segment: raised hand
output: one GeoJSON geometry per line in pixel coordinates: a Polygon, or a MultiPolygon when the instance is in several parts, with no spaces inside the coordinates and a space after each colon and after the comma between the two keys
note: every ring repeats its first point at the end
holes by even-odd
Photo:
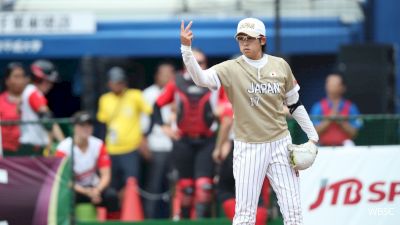
{"type": "Polygon", "coordinates": [[[191,30],[190,29],[192,25],[192,21],[191,20],[185,29],[185,22],[184,22],[182,19],[181,26],[181,32],[180,34],[181,44],[187,46],[191,46],[193,37],[193,34],[191,30]]]}

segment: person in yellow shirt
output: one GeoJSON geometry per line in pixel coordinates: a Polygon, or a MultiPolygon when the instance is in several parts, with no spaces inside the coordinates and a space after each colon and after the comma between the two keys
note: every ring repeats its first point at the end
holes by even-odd
{"type": "Polygon", "coordinates": [[[138,178],[140,171],[140,161],[139,151],[143,138],[140,124],[140,120],[142,113],[151,114],[152,110],[151,106],[147,104],[142,95],[141,90],[133,89],[129,89],[127,84],[125,71],[119,67],[112,67],[108,72],[108,84],[110,92],[104,94],[100,97],[97,115],[98,120],[106,125],[107,131],[105,140],[107,149],[112,161],[112,177],[111,186],[120,191],[124,186],[128,177],[133,177],[138,178]]]}

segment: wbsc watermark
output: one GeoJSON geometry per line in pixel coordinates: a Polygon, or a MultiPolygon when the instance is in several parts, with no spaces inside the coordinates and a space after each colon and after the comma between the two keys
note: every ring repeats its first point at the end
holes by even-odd
{"type": "Polygon", "coordinates": [[[371,207],[367,209],[370,216],[394,216],[396,213],[396,208],[392,207],[371,207]]]}

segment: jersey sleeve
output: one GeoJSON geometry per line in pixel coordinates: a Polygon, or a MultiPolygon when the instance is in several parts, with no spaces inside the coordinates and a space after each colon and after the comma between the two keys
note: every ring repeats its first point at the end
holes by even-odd
{"type": "Polygon", "coordinates": [[[297,82],[288,63],[284,60],[282,58],[285,73],[286,77],[285,86],[285,93],[286,97],[288,97],[294,94],[299,91],[300,87],[297,82]]]}
{"type": "Polygon", "coordinates": [[[174,94],[176,89],[176,85],[175,81],[169,81],[165,87],[163,91],[159,96],[156,101],[157,106],[161,107],[170,103],[173,102],[174,98],[174,94]]]}
{"type": "Polygon", "coordinates": [[[221,87],[219,93],[219,97],[218,102],[219,108],[220,106],[222,110],[221,111],[220,119],[221,121],[223,117],[233,117],[233,110],[232,105],[228,99],[223,87],[221,87]]]}
{"type": "Polygon", "coordinates": [[[97,165],[98,169],[110,167],[111,165],[111,160],[109,155],[108,154],[105,146],[104,143],[103,143],[100,148],[100,151],[99,156],[97,160],[97,165]]]}
{"type": "Polygon", "coordinates": [[[69,156],[71,146],[70,145],[70,138],[66,139],[59,143],[59,144],[56,149],[55,156],[58,157],[64,157],[69,156]]]}
{"type": "Polygon", "coordinates": [[[47,99],[43,96],[44,95],[38,92],[39,91],[34,91],[29,97],[29,103],[32,108],[35,112],[39,112],[39,109],[44,106],[47,106],[47,99]]]}
{"type": "Polygon", "coordinates": [[[105,109],[106,105],[105,107],[105,102],[106,100],[104,95],[100,97],[99,101],[99,105],[97,115],[97,120],[103,123],[106,123],[108,121],[108,117],[105,109]]]}
{"type": "Polygon", "coordinates": [[[66,155],[62,150],[61,152],[58,148],[55,153],[55,157],[62,158],[66,156],[66,155]]]}
{"type": "Polygon", "coordinates": [[[231,77],[229,73],[229,69],[230,65],[233,61],[232,60],[228,60],[213,66],[213,67],[209,68],[215,70],[216,73],[223,87],[230,87],[231,85],[231,77]]]}

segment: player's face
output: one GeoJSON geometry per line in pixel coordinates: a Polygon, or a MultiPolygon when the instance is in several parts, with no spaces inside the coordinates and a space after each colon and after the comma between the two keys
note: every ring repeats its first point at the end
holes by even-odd
{"type": "Polygon", "coordinates": [[[75,127],[75,131],[74,131],[76,135],[80,138],[85,139],[89,138],[92,135],[93,131],[93,126],[88,122],[86,123],[76,124],[75,127]]]}
{"type": "Polygon", "coordinates": [[[260,37],[256,38],[249,36],[245,34],[240,34],[235,38],[238,42],[240,50],[242,54],[251,59],[256,60],[262,58],[263,54],[262,49],[262,45],[265,45],[266,41],[266,37],[260,37]]]}
{"type": "Polygon", "coordinates": [[[120,94],[121,93],[125,90],[126,86],[126,83],[122,81],[118,82],[109,82],[108,85],[110,90],[116,94],[120,94]]]}
{"type": "Polygon", "coordinates": [[[173,66],[168,64],[163,64],[158,67],[158,70],[156,75],[157,83],[159,86],[164,87],[175,75],[175,70],[173,66]]]}
{"type": "Polygon", "coordinates": [[[25,75],[25,73],[23,69],[21,68],[14,68],[9,77],[7,78],[6,82],[7,90],[15,94],[21,94],[25,87],[28,82],[28,78],[25,75]]]}
{"type": "Polygon", "coordinates": [[[342,79],[340,76],[334,75],[329,75],[326,81],[326,91],[328,96],[333,97],[335,98],[340,97],[344,94],[345,88],[343,84],[342,79]]]}

